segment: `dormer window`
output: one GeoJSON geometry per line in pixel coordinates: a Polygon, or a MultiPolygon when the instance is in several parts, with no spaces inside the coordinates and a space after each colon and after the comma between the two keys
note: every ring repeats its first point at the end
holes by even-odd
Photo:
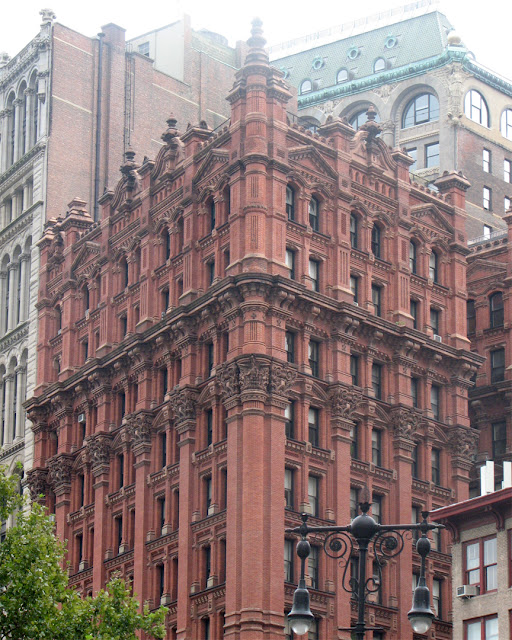
{"type": "Polygon", "coordinates": [[[378,73],[384,71],[386,68],[386,60],[383,58],[378,58],[374,63],[374,73],[378,73]]]}
{"type": "Polygon", "coordinates": [[[299,89],[300,95],[302,95],[307,94],[313,90],[313,85],[311,81],[312,80],[307,79],[303,80],[300,86],[300,91],[299,89]]]}

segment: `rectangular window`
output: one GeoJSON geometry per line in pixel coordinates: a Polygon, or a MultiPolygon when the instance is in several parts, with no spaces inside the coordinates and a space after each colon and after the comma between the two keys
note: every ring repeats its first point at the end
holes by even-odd
{"type": "MultiPolygon", "coordinates": [[[[422,508],[416,505],[412,505],[411,516],[411,523],[416,524],[421,523],[422,520],[421,515],[422,508]]],[[[413,536],[413,540],[416,541],[418,540],[421,534],[419,530],[413,530],[412,534],[413,536]]]]}
{"type": "Polygon", "coordinates": [[[488,225],[484,224],[483,227],[483,234],[484,238],[490,238],[492,231],[492,227],[488,225]]]}
{"type": "Polygon", "coordinates": [[[314,231],[319,231],[319,203],[317,199],[313,197],[309,203],[309,221],[310,225],[314,231]]]}
{"type": "Polygon", "coordinates": [[[504,348],[491,351],[490,355],[491,373],[491,383],[493,384],[504,380],[505,366],[505,351],[504,348]]]}
{"type": "Polygon", "coordinates": [[[441,484],[440,454],[440,450],[432,447],[431,454],[431,479],[433,484],[440,486],[441,484]]]}
{"type": "Polygon", "coordinates": [[[505,420],[501,421],[492,423],[492,443],[493,459],[505,455],[506,451],[506,424],[505,420]]]}
{"type": "Polygon", "coordinates": [[[312,516],[319,517],[319,477],[309,475],[308,480],[308,499],[312,516]]]}
{"type": "Polygon", "coordinates": [[[480,586],[480,593],[497,590],[497,538],[494,536],[469,542],[464,544],[465,576],[465,584],[480,586]]]}
{"type": "Polygon", "coordinates": [[[309,340],[308,355],[309,365],[311,369],[311,374],[315,377],[319,377],[319,356],[320,346],[319,342],[313,340],[309,340]]]}
{"type": "Polygon", "coordinates": [[[317,447],[319,446],[319,409],[310,407],[308,414],[308,438],[311,445],[317,447]]]}
{"type": "Polygon", "coordinates": [[[491,173],[491,151],[487,149],[483,149],[482,156],[482,165],[483,171],[487,173],[491,173]]]}
{"type": "Polygon", "coordinates": [[[418,406],[418,390],[419,382],[418,378],[411,377],[411,391],[412,403],[413,407],[417,408],[418,406]]]}
{"type": "Polygon", "coordinates": [[[350,278],[350,289],[353,295],[353,302],[358,304],[359,300],[358,292],[359,286],[359,278],[351,275],[350,278]]]}
{"type": "Polygon", "coordinates": [[[215,277],[215,262],[216,261],[212,260],[211,261],[207,263],[208,284],[209,287],[213,284],[215,277]]]}
{"type": "Polygon", "coordinates": [[[355,488],[350,488],[350,516],[353,520],[359,513],[359,489],[355,488]]]}
{"type": "Polygon", "coordinates": [[[149,57],[150,53],[150,45],[149,41],[142,43],[138,45],[138,53],[145,56],[149,57]]]}
{"type": "Polygon", "coordinates": [[[492,616],[490,617],[476,619],[469,621],[465,621],[465,632],[466,632],[464,640],[499,640],[498,623],[498,616],[492,616]]]}
{"type": "Polygon", "coordinates": [[[294,582],[294,575],[293,567],[294,563],[294,554],[293,541],[286,539],[284,545],[284,580],[287,582],[294,582]]]}
{"type": "Polygon", "coordinates": [[[286,189],[286,211],[288,220],[294,221],[294,198],[295,194],[293,188],[288,185],[286,189]]]}
{"type": "Polygon", "coordinates": [[[439,166],[439,142],[431,144],[425,146],[425,168],[437,167],[439,166]]]}
{"type": "Polygon", "coordinates": [[[373,494],[372,499],[372,517],[377,523],[382,524],[382,496],[380,495],[373,494]]]}
{"type": "Polygon", "coordinates": [[[372,462],[375,466],[382,467],[382,446],[381,439],[382,441],[381,431],[377,429],[372,429],[372,462]]]}
{"type": "Polygon", "coordinates": [[[467,330],[469,335],[474,334],[476,330],[476,317],[475,300],[467,300],[467,330]]]}
{"type": "Polygon", "coordinates": [[[509,159],[504,159],[504,181],[508,183],[512,183],[512,163],[509,159]]]}
{"type": "Polygon", "coordinates": [[[293,510],[294,508],[294,473],[292,469],[285,468],[285,484],[284,488],[285,504],[285,508],[293,510]]]}
{"type": "Polygon", "coordinates": [[[432,585],[432,603],[435,615],[438,619],[442,619],[442,581],[434,578],[432,585]]]}
{"type": "Polygon", "coordinates": [[[419,478],[419,454],[418,445],[415,445],[411,453],[411,458],[412,462],[411,469],[412,477],[415,478],[419,478]]]}
{"type": "Polygon", "coordinates": [[[161,467],[163,468],[167,466],[167,434],[168,433],[164,432],[160,434],[160,457],[161,467]]]}
{"type": "Polygon", "coordinates": [[[375,311],[375,315],[379,317],[382,315],[381,300],[381,287],[373,284],[371,289],[372,295],[372,302],[374,306],[375,311]]]}
{"type": "Polygon", "coordinates": [[[430,311],[430,322],[432,330],[435,335],[439,335],[439,323],[440,313],[438,310],[431,308],[430,311]]]}
{"type": "Polygon", "coordinates": [[[295,279],[295,254],[294,250],[286,249],[285,258],[285,262],[287,267],[289,271],[289,278],[293,280],[295,279]]]}
{"type": "Polygon", "coordinates": [[[212,375],[212,371],[214,366],[214,347],[213,343],[209,343],[206,345],[207,351],[207,377],[210,377],[212,375]]]}
{"type": "Polygon", "coordinates": [[[359,459],[359,426],[357,422],[350,427],[350,436],[351,440],[350,449],[351,459],[359,459]]]}
{"type": "Polygon", "coordinates": [[[509,197],[505,196],[504,199],[504,211],[506,212],[510,209],[511,205],[511,200],[509,197]]]}
{"type": "Polygon", "coordinates": [[[319,262],[315,260],[309,259],[309,275],[311,280],[312,286],[312,290],[316,292],[320,291],[319,290],[319,262]]]}
{"type": "Polygon", "coordinates": [[[294,439],[294,403],[292,402],[286,405],[284,413],[285,421],[285,434],[286,438],[290,439],[294,439]]]}
{"type": "Polygon", "coordinates": [[[206,516],[210,515],[210,511],[212,500],[212,482],[211,478],[206,478],[204,482],[205,486],[205,498],[206,516]]]}
{"type": "Polygon", "coordinates": [[[372,366],[372,386],[375,398],[381,400],[382,398],[382,365],[374,363],[372,366]]]}
{"type": "Polygon", "coordinates": [[[308,558],[308,573],[310,580],[311,588],[315,589],[319,589],[318,563],[319,557],[319,548],[315,546],[311,546],[310,551],[308,558]]]}
{"type": "Polygon", "coordinates": [[[413,328],[416,329],[418,328],[418,302],[415,300],[410,300],[410,315],[412,316],[413,320],[413,328]]]}
{"type": "Polygon", "coordinates": [[[291,363],[295,363],[295,334],[290,331],[286,331],[285,336],[285,349],[287,357],[287,362],[291,363]]]}
{"type": "Polygon", "coordinates": [[[408,148],[410,149],[406,149],[407,154],[414,160],[413,164],[410,165],[409,170],[411,172],[416,170],[417,168],[417,148],[408,148]]]}
{"type": "Polygon", "coordinates": [[[432,385],[431,390],[431,408],[433,416],[435,420],[440,420],[440,387],[436,386],[437,385],[432,385]]]}
{"type": "Polygon", "coordinates": [[[353,386],[359,386],[359,356],[351,354],[350,359],[350,372],[353,386]]]}
{"type": "Polygon", "coordinates": [[[208,446],[212,444],[213,440],[213,411],[210,409],[206,411],[206,445],[208,446]]]}
{"type": "Polygon", "coordinates": [[[483,208],[490,211],[492,207],[492,193],[491,189],[485,186],[483,188],[483,208]]]}

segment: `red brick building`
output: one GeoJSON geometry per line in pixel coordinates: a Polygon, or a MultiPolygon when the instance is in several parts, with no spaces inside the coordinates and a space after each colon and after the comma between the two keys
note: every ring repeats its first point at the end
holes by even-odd
{"type": "MultiPolygon", "coordinates": [[[[470,352],[466,331],[466,259],[464,195],[469,183],[458,174],[438,178],[436,194],[409,181],[409,156],[382,143],[372,111],[358,132],[338,119],[331,119],[315,134],[288,123],[286,109],[291,95],[281,73],[269,66],[260,27],[255,23],[247,58],[230,93],[231,120],[218,132],[198,125],[179,135],[176,120],[170,117],[157,158],[139,163],[127,152],[118,187],[102,196],[100,220],[95,222],[80,199],[48,224],[40,242],[39,367],[35,396],[27,405],[35,436],[35,460],[28,479],[33,495],[44,493],[48,506],[55,511],[58,535],[68,540],[71,582],[85,593],[98,590],[114,571],[121,571],[141,599],[169,604],[169,639],[283,639],[284,613],[290,608],[298,573],[292,539],[285,537],[285,528],[298,525],[300,512],[308,509],[315,524],[348,523],[364,486],[371,492],[373,516],[384,522],[409,522],[423,511],[468,498],[469,473],[477,435],[468,422],[467,397],[470,380],[483,358],[470,352]]],[[[314,539],[308,570],[316,627],[309,637],[345,639],[354,611],[342,588],[339,564],[322,553],[320,537],[314,539]]],[[[408,540],[404,552],[383,569],[381,596],[368,606],[370,623],[383,626],[385,639],[413,639],[407,615],[411,605],[411,579],[420,562],[408,540]]],[[[428,580],[436,580],[442,597],[448,598],[450,563],[444,534],[434,540],[428,580]]],[[[435,638],[450,639],[449,615],[433,622],[435,638]]]]}
{"type": "MultiPolygon", "coordinates": [[[[471,252],[468,257],[468,335],[471,340],[472,350],[487,359],[475,379],[476,385],[470,392],[470,415],[472,425],[480,431],[478,462],[478,467],[487,460],[493,460],[495,464],[496,489],[500,489],[503,478],[503,460],[512,460],[512,343],[511,339],[512,299],[510,292],[512,278],[512,212],[504,217],[509,231],[493,233],[490,238],[479,238],[469,244],[471,252]]],[[[479,495],[478,477],[474,475],[474,495],[479,495]]]]}

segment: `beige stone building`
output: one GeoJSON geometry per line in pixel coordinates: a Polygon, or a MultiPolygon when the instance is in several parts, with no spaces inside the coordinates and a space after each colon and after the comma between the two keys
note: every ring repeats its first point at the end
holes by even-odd
{"type": "Polygon", "coordinates": [[[453,637],[459,640],[504,640],[511,637],[512,598],[512,487],[507,488],[439,509],[432,513],[432,519],[445,524],[452,535],[452,583],[453,587],[452,604],[453,637]]]}

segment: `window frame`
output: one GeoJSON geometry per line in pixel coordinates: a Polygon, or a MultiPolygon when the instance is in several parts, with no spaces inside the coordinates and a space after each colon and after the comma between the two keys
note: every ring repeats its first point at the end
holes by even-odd
{"type": "Polygon", "coordinates": [[[320,261],[310,257],[308,265],[308,273],[311,281],[312,289],[315,293],[320,291],[320,261]]]}
{"type": "Polygon", "coordinates": [[[284,581],[290,583],[294,583],[294,545],[294,541],[290,539],[285,539],[284,544],[284,581]]]}
{"type": "Polygon", "coordinates": [[[285,330],[285,350],[287,358],[287,363],[295,363],[295,355],[296,357],[295,348],[295,338],[296,334],[289,330],[285,330]]]}
{"type": "Polygon", "coordinates": [[[382,375],[383,369],[383,365],[379,363],[373,362],[372,364],[371,377],[372,387],[374,394],[374,398],[378,400],[382,400],[383,392],[382,375]]]}
{"type": "Polygon", "coordinates": [[[318,408],[310,406],[308,410],[308,442],[313,446],[317,448],[319,447],[320,437],[319,430],[320,432],[320,411],[318,408]]]}
{"type": "Polygon", "coordinates": [[[439,100],[437,98],[433,93],[425,92],[417,95],[408,102],[404,110],[402,118],[402,129],[409,128],[427,123],[433,121],[439,120],[440,112],[439,100]],[[417,107],[417,101],[426,96],[428,98],[426,107],[417,107]],[[417,115],[425,110],[427,114],[426,119],[420,119],[417,115]],[[412,112],[412,121],[411,122],[411,110],[412,112]]]}
{"type": "Polygon", "coordinates": [[[311,370],[311,374],[313,377],[320,378],[320,342],[311,338],[308,345],[308,363],[311,370]]]}
{"type": "Polygon", "coordinates": [[[359,277],[351,274],[350,277],[350,282],[349,286],[353,296],[353,303],[359,304],[359,277]]]}
{"type": "Polygon", "coordinates": [[[507,438],[506,419],[491,422],[492,451],[493,460],[506,454],[507,438]],[[496,436],[497,431],[500,437],[496,436]],[[500,443],[498,447],[496,444],[500,443]]]}
{"type": "Polygon", "coordinates": [[[441,314],[440,310],[432,307],[430,309],[430,325],[433,331],[434,335],[440,335],[440,324],[441,314]]]}
{"type": "Polygon", "coordinates": [[[320,483],[320,478],[313,474],[308,474],[308,502],[310,506],[310,512],[312,517],[318,518],[319,516],[320,483]]]}
{"type": "Polygon", "coordinates": [[[433,484],[437,486],[441,486],[441,450],[436,447],[432,447],[431,452],[431,480],[433,484]]]}
{"type": "Polygon", "coordinates": [[[373,283],[371,286],[372,299],[372,303],[374,307],[376,317],[382,317],[382,289],[384,288],[377,284],[373,283]]]}
{"type": "Polygon", "coordinates": [[[425,145],[425,168],[434,168],[440,166],[440,146],[439,141],[428,144],[425,145]],[[437,152],[432,153],[433,149],[437,152]]]}
{"type": "Polygon", "coordinates": [[[371,460],[373,464],[377,467],[382,467],[382,431],[373,427],[371,437],[371,460]]]}
{"type": "Polygon", "coordinates": [[[464,101],[464,113],[467,118],[476,123],[487,128],[490,128],[489,111],[488,106],[482,94],[478,91],[474,89],[470,89],[466,94],[464,101]],[[478,104],[473,100],[478,96],[478,104]]]}
{"type": "Polygon", "coordinates": [[[382,234],[380,226],[374,222],[371,233],[371,250],[373,254],[376,259],[382,259],[382,240],[381,238],[382,234]]]}
{"type": "Polygon", "coordinates": [[[482,191],[482,208],[487,211],[492,211],[492,189],[489,187],[484,185],[482,191]]]}
{"type": "Polygon", "coordinates": [[[296,252],[292,249],[286,248],[285,253],[285,264],[289,270],[289,277],[292,281],[296,279],[295,263],[296,262],[295,258],[296,252]]]}
{"type": "Polygon", "coordinates": [[[294,422],[295,412],[295,405],[294,401],[290,401],[285,407],[284,411],[285,425],[285,437],[289,439],[294,439],[295,433],[295,426],[294,422]],[[289,415],[286,414],[289,413],[289,415]]]}
{"type": "Polygon", "coordinates": [[[478,586],[479,588],[479,594],[490,593],[496,592],[498,588],[497,582],[498,582],[497,570],[498,562],[497,535],[484,536],[463,542],[463,568],[464,584],[478,586]],[[496,561],[485,565],[485,543],[491,540],[495,540],[495,551],[496,561]],[[468,558],[467,549],[478,544],[478,566],[468,568],[468,558]],[[487,569],[491,567],[496,567],[495,580],[496,588],[488,589],[487,586],[488,584],[487,569]],[[470,572],[478,571],[478,581],[471,582],[470,572]]]}
{"type": "Polygon", "coordinates": [[[314,196],[312,196],[309,201],[309,223],[313,231],[318,232],[320,231],[320,201],[314,196]]]}
{"type": "Polygon", "coordinates": [[[476,316],[475,299],[469,299],[466,304],[467,316],[467,331],[468,335],[473,335],[476,331],[476,316]]]}
{"type": "Polygon", "coordinates": [[[500,119],[500,131],[503,137],[509,140],[512,140],[512,108],[507,108],[503,110],[500,119]]]}
{"type": "Polygon", "coordinates": [[[494,620],[498,621],[498,614],[491,614],[493,615],[484,616],[477,618],[473,618],[468,620],[464,620],[464,640],[470,640],[468,633],[469,625],[474,624],[478,622],[480,623],[480,638],[477,640],[499,640],[499,636],[487,636],[486,623],[489,621],[494,620]]]}
{"type": "Polygon", "coordinates": [[[436,251],[432,250],[429,256],[429,278],[435,283],[439,283],[439,257],[436,251]]]}
{"type": "Polygon", "coordinates": [[[354,213],[350,213],[350,245],[352,249],[358,249],[359,239],[359,221],[358,216],[354,213]]]}
{"type": "Polygon", "coordinates": [[[504,314],[503,291],[495,291],[489,298],[490,328],[498,328],[504,326],[504,314]]]}
{"type": "Polygon", "coordinates": [[[360,377],[359,373],[360,361],[360,357],[358,354],[354,354],[350,353],[350,373],[352,381],[352,386],[356,386],[359,387],[360,377]]]}
{"type": "Polygon", "coordinates": [[[489,357],[491,372],[491,384],[499,383],[505,380],[505,348],[498,348],[490,351],[490,357],[489,357]],[[496,364],[495,359],[497,358],[502,359],[502,364],[500,363],[496,364]]]}
{"type": "Polygon", "coordinates": [[[286,189],[285,207],[288,221],[295,221],[295,189],[289,184],[287,184],[286,189]]]}
{"type": "Polygon", "coordinates": [[[431,387],[430,402],[430,406],[432,413],[434,419],[438,421],[441,419],[441,387],[432,383],[431,387]]]}
{"type": "Polygon", "coordinates": [[[482,170],[486,173],[492,173],[491,168],[491,152],[488,148],[483,148],[482,153],[482,170]]]}
{"type": "Polygon", "coordinates": [[[510,183],[512,182],[512,161],[506,158],[504,159],[503,168],[503,178],[505,182],[510,183]]]}
{"type": "Polygon", "coordinates": [[[419,305],[418,301],[414,299],[410,299],[410,314],[413,320],[413,328],[416,329],[418,328],[418,305],[419,305]]]}
{"type": "Polygon", "coordinates": [[[295,510],[294,491],[294,470],[288,467],[285,467],[284,498],[285,496],[285,509],[291,510],[295,510]]]}

